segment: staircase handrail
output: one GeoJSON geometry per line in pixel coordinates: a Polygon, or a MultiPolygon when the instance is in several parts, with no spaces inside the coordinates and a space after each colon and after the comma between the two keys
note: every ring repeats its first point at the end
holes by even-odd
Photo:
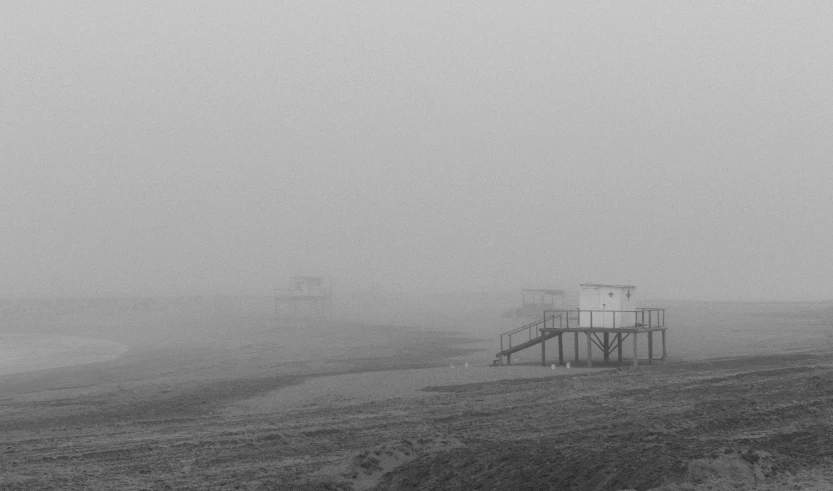
{"type": "Polygon", "coordinates": [[[535,329],[535,334],[533,334],[533,328],[543,325],[544,329],[551,320],[554,327],[557,318],[558,319],[561,317],[562,313],[547,316],[545,310],[543,318],[522,326],[500,334],[500,338],[501,350],[496,354],[496,358],[502,362],[502,358],[504,354],[508,355],[513,351],[512,336],[527,331],[529,339],[521,344],[536,344],[532,341],[542,341],[548,337],[542,333],[539,336],[538,329],[535,329]],[[508,338],[508,350],[504,346],[504,337],[508,338]]]}
{"type": "Polygon", "coordinates": [[[561,313],[557,315],[554,315],[540,319],[525,325],[506,332],[500,334],[501,336],[515,334],[531,328],[543,323],[548,322],[559,317],[560,317],[561,313]]]}

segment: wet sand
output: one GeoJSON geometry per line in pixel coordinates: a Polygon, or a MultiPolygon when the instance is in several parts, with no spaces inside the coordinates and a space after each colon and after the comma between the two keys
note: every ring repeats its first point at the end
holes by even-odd
{"type": "Polygon", "coordinates": [[[331,406],[356,405],[392,399],[418,398],[435,396],[436,392],[424,390],[430,387],[442,387],[478,383],[557,376],[580,373],[588,373],[615,368],[569,369],[559,366],[554,369],[537,366],[495,367],[472,363],[466,368],[465,363],[432,368],[391,370],[321,376],[308,379],[299,384],[243,401],[228,408],[230,412],[264,413],[295,409],[307,406],[324,405],[331,406]]]}

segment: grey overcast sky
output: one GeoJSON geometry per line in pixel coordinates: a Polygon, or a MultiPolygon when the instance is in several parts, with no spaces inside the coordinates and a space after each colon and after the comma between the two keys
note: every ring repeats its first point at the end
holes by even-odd
{"type": "Polygon", "coordinates": [[[548,286],[575,288],[581,281],[637,284],[643,296],[719,300],[833,299],[833,2],[610,2],[437,2],[346,1],[250,2],[205,0],[168,2],[4,1],[0,7],[0,218],[2,225],[0,296],[61,295],[268,294],[293,274],[329,274],[348,290],[360,290],[375,282],[390,290],[466,291],[548,286]]]}

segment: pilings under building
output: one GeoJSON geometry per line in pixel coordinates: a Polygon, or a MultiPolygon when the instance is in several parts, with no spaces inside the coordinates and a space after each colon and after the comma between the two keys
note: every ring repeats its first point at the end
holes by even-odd
{"type": "Polygon", "coordinates": [[[642,308],[632,311],[575,311],[576,318],[585,313],[598,318],[608,315],[614,317],[633,317],[640,320],[629,325],[609,326],[597,325],[591,320],[588,326],[570,325],[570,311],[556,312],[549,312],[550,316],[545,318],[544,326],[549,322],[552,327],[542,327],[539,330],[541,338],[541,356],[543,365],[547,365],[546,350],[546,340],[556,338],[558,345],[558,364],[564,364],[564,334],[574,333],[574,361],[579,363],[580,332],[586,336],[586,361],[588,367],[592,367],[594,346],[600,350],[603,362],[609,362],[612,354],[616,352],[617,361],[622,364],[625,341],[631,338],[632,364],[637,367],[639,358],[638,347],[638,336],[643,333],[647,338],[647,357],[649,365],[654,359],[654,333],[658,332],[661,337],[661,345],[662,353],[659,360],[666,360],[666,343],[665,308],[642,308]]]}

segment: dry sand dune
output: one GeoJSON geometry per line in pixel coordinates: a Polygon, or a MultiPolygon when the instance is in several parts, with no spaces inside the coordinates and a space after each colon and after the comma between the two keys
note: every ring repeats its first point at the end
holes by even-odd
{"type": "Polygon", "coordinates": [[[488,313],[470,324],[450,315],[443,330],[440,316],[431,317],[430,328],[387,324],[310,322],[277,324],[265,313],[134,319],[106,329],[114,314],[99,324],[42,322],[38,328],[46,337],[61,332],[130,344],[132,349],[117,359],[0,376],[0,489],[653,489],[824,489],[833,474],[833,366],[829,304],[688,304],[678,306],[669,339],[670,361],[636,369],[612,365],[596,370],[541,367],[538,349],[521,357],[522,364],[510,367],[486,367],[494,355],[494,334],[505,321],[488,313]],[[177,326],[176,336],[165,336],[165,327],[177,326]],[[135,332],[146,321],[144,338],[135,332]]]}

